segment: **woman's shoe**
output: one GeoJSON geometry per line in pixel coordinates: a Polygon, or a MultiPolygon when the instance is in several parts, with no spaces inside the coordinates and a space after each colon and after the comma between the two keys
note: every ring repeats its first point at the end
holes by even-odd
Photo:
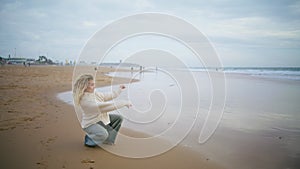
{"type": "Polygon", "coordinates": [[[95,143],[94,142],[91,138],[86,135],[85,134],[85,138],[84,145],[88,147],[95,147],[98,145],[95,143]]]}

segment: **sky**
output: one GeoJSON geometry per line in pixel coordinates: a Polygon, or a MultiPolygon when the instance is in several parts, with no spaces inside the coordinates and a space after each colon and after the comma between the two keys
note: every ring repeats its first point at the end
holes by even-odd
{"type": "MultiPolygon", "coordinates": [[[[176,1],[156,0],[92,0],[88,1],[74,0],[59,0],[43,1],[37,0],[15,1],[1,0],[0,11],[0,56],[7,57],[8,55],[29,58],[38,58],[39,55],[44,55],[55,61],[76,60],[87,41],[98,31],[106,25],[115,21],[125,16],[146,12],[152,12],[163,13],[176,16],[183,19],[197,27],[208,38],[215,48],[223,65],[230,66],[300,66],[300,1],[294,0],[253,0],[249,1],[241,0],[213,0],[209,1],[193,0],[180,0],[176,1]]],[[[147,38],[142,40],[146,44],[147,38]]],[[[112,57],[112,61],[116,61],[112,57]]]]}

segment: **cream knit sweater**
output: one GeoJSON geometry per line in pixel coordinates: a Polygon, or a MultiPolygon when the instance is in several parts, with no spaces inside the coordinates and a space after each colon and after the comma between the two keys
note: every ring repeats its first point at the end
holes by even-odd
{"type": "Polygon", "coordinates": [[[80,105],[82,110],[81,125],[82,128],[85,128],[100,121],[101,121],[106,125],[110,123],[110,119],[108,113],[109,112],[118,109],[122,108],[122,107],[130,105],[130,102],[125,100],[121,101],[110,101],[113,99],[119,96],[122,90],[120,89],[111,93],[103,93],[97,92],[91,93],[85,92],[80,101],[80,105]]]}

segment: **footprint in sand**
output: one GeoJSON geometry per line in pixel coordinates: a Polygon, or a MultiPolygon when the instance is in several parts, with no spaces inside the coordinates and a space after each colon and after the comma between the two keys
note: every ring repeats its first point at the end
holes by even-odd
{"type": "Polygon", "coordinates": [[[43,160],[40,161],[35,163],[38,165],[38,168],[47,168],[48,164],[47,165],[47,161],[43,160]]]}
{"type": "Polygon", "coordinates": [[[87,159],[83,159],[85,160],[81,160],[81,163],[95,163],[95,160],[87,159]]]}
{"type": "Polygon", "coordinates": [[[50,145],[54,143],[57,138],[57,136],[52,137],[48,138],[45,140],[41,140],[40,142],[42,145],[43,146],[48,150],[52,150],[49,148],[50,145]]]}
{"type": "MultiPolygon", "coordinates": [[[[32,121],[33,121],[40,117],[40,115],[35,115],[37,116],[25,116],[8,119],[2,120],[0,122],[0,131],[11,130],[9,129],[14,129],[18,126],[24,126],[24,128],[28,128],[28,125],[30,125],[32,121]]],[[[10,109],[8,113],[13,114],[14,112],[14,114],[18,111],[11,110],[10,109]]]]}
{"type": "Polygon", "coordinates": [[[81,160],[81,163],[92,165],[88,167],[90,168],[88,169],[93,169],[94,167],[95,166],[91,166],[95,163],[95,160],[87,159],[83,159],[85,160],[81,160]]]}

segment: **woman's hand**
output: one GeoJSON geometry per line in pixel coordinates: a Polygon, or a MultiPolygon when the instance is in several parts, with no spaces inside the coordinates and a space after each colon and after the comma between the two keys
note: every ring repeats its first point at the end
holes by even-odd
{"type": "Polygon", "coordinates": [[[126,105],[126,106],[129,110],[130,107],[132,107],[132,103],[129,101],[126,105]]]}
{"type": "Polygon", "coordinates": [[[122,90],[126,88],[126,86],[122,84],[118,87],[120,87],[121,90],[122,88],[122,90]]]}

